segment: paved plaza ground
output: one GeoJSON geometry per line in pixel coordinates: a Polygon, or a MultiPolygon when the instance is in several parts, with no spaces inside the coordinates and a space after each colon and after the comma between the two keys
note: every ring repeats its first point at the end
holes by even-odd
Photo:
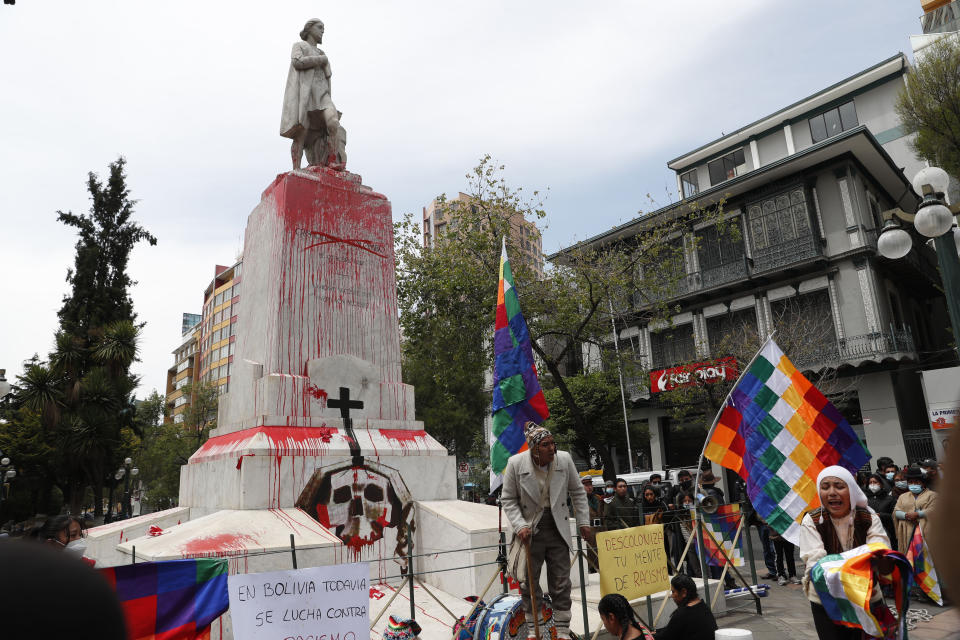
{"type": "MultiPolygon", "coordinates": [[[[799,585],[778,586],[775,581],[759,579],[761,583],[770,584],[769,595],[761,599],[763,615],[757,615],[753,600],[747,597],[734,598],[727,601],[728,612],[716,618],[720,627],[750,629],[755,640],[817,640],[809,603],[799,585]]],[[[909,631],[909,640],[960,640],[960,610],[953,606],[938,607],[926,601],[911,603],[911,610],[919,615],[915,628],[909,631]]],[[[449,637],[445,633],[454,617],[469,613],[470,605],[462,600],[434,591],[444,603],[440,607],[419,585],[416,589],[417,618],[424,628],[423,638],[449,637]]],[[[589,624],[592,631],[601,625],[596,607],[600,597],[598,575],[592,574],[587,589],[589,624]]],[[[572,630],[581,634],[584,628],[579,587],[573,587],[572,630]]],[[[403,617],[409,616],[409,602],[405,588],[387,612],[403,617]]],[[[751,529],[756,567],[759,574],[766,574],[756,529],[751,529]]],[[[382,620],[371,635],[375,640],[382,637],[379,632],[383,626],[382,620]]],[[[637,607],[642,618],[648,619],[645,603],[637,607]]],[[[380,590],[389,595],[397,585],[383,586],[380,590]]],[[[370,603],[374,616],[383,604],[370,603]]],[[[601,632],[598,639],[613,640],[611,635],[601,632]]],[[[492,592],[488,594],[487,601],[499,590],[495,584],[492,592]]],[[[803,567],[797,556],[797,571],[802,574],[803,567]]],[[[659,607],[660,599],[653,602],[654,613],[659,607]]],[[[665,615],[658,624],[663,627],[667,620],[665,615]]],[[[711,581],[711,594],[716,583],[711,581]]]]}

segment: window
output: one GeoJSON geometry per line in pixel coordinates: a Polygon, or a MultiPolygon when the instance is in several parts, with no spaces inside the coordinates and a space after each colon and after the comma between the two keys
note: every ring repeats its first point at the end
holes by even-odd
{"type": "Polygon", "coordinates": [[[719,267],[723,265],[742,261],[744,254],[743,242],[739,232],[739,217],[725,222],[722,230],[715,225],[696,231],[698,262],[702,271],[719,267]]]}
{"type": "Polygon", "coordinates": [[[882,215],[877,200],[869,192],[867,198],[869,206],[874,223],[876,229],[881,229],[883,225],[882,215]]]}
{"type": "Polygon", "coordinates": [[[753,306],[740,310],[711,317],[706,319],[707,336],[711,353],[715,355],[728,355],[741,345],[756,343],[758,338],[758,331],[756,311],[753,306]]]}
{"type": "Polygon", "coordinates": [[[685,199],[691,197],[699,192],[697,176],[696,170],[693,170],[681,175],[682,195],[685,199]]]}
{"type": "Polygon", "coordinates": [[[693,361],[696,356],[692,324],[687,324],[675,328],[650,334],[652,355],[652,362],[653,368],[660,368],[669,367],[693,361]]]}
{"type": "Polygon", "coordinates": [[[816,116],[809,120],[812,141],[816,143],[858,126],[858,122],[854,102],[851,101],[816,116]]]}
{"type": "Polygon", "coordinates": [[[749,225],[754,248],[758,250],[808,237],[811,231],[804,190],[800,187],[758,203],[748,206],[749,225]]]}
{"type": "Polygon", "coordinates": [[[742,148],[708,163],[708,169],[712,186],[742,174],[745,170],[745,156],[742,148]]]}

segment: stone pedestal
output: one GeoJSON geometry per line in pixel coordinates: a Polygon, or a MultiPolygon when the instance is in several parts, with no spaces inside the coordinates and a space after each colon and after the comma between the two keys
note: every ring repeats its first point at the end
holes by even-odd
{"type": "MultiPolygon", "coordinates": [[[[134,552],[143,561],[191,557],[227,557],[231,573],[261,572],[291,568],[290,539],[293,535],[299,567],[370,561],[372,584],[394,581],[406,566],[409,541],[417,549],[449,549],[454,538],[465,545],[496,540],[497,509],[457,503],[455,459],[416,422],[413,388],[402,383],[390,202],[362,184],[358,175],[316,167],[278,175],[248,219],[239,283],[240,297],[229,389],[221,398],[217,428],[181,470],[180,504],[177,510],[139,518],[129,537],[113,529],[92,530],[103,548],[93,555],[103,566],[129,561],[134,552]],[[164,520],[160,536],[145,535],[153,518],[164,520]],[[470,523],[456,523],[466,513],[470,523]]],[[[443,574],[443,587],[458,599],[477,591],[477,571],[459,570],[443,574]]],[[[230,638],[229,614],[218,621],[216,632],[230,638]]],[[[472,558],[486,561],[488,553],[472,558]]]]}

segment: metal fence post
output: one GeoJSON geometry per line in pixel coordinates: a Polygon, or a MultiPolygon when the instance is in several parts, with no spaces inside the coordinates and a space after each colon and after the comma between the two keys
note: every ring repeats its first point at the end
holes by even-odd
{"type": "Polygon", "coordinates": [[[413,536],[408,534],[408,566],[409,588],[410,610],[410,616],[412,620],[416,618],[415,609],[414,580],[415,575],[414,570],[413,543],[413,536]]]}
{"type": "Polygon", "coordinates": [[[588,617],[588,607],[586,593],[586,580],[584,568],[584,562],[585,558],[584,554],[582,537],[578,532],[577,536],[578,558],[579,571],[581,584],[580,586],[584,631],[584,638],[590,637],[588,617]]]}
{"type": "Polygon", "coordinates": [[[758,579],[753,549],[751,530],[749,523],[754,513],[752,506],[748,501],[748,508],[744,510],[747,518],[746,527],[747,525],[746,538],[747,553],[749,560],[751,579],[753,584],[758,584],[758,579]]]}
{"type": "Polygon", "coordinates": [[[132,544],[132,557],[131,564],[136,564],[136,546],[132,544]]]}
{"type": "Polygon", "coordinates": [[[697,509],[697,532],[699,547],[701,567],[705,599],[710,602],[709,580],[708,576],[709,572],[709,568],[706,557],[707,551],[704,541],[703,530],[702,512],[699,506],[697,509]]]}
{"type": "Polygon", "coordinates": [[[294,539],[294,534],[290,533],[290,544],[292,559],[292,566],[295,571],[298,567],[297,562],[296,549],[294,539]]]}
{"type": "Polygon", "coordinates": [[[497,562],[500,564],[500,574],[502,590],[504,594],[508,592],[507,559],[505,537],[505,533],[502,529],[499,533],[498,554],[497,562]]]}

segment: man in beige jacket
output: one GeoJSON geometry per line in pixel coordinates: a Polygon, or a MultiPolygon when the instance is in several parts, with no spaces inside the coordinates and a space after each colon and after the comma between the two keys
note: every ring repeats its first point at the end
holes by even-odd
{"type": "Polygon", "coordinates": [[[527,619],[528,635],[533,636],[533,615],[530,609],[529,582],[535,585],[538,604],[541,597],[539,578],[542,565],[547,562],[547,583],[552,602],[558,638],[569,638],[571,607],[570,555],[572,550],[568,520],[568,497],[573,507],[581,535],[588,540],[592,539],[586,495],[571,457],[568,453],[557,451],[555,440],[549,430],[529,421],[525,428],[528,450],[511,456],[503,473],[502,507],[519,541],[525,545],[530,555],[533,575],[521,582],[522,605],[527,619]]]}

